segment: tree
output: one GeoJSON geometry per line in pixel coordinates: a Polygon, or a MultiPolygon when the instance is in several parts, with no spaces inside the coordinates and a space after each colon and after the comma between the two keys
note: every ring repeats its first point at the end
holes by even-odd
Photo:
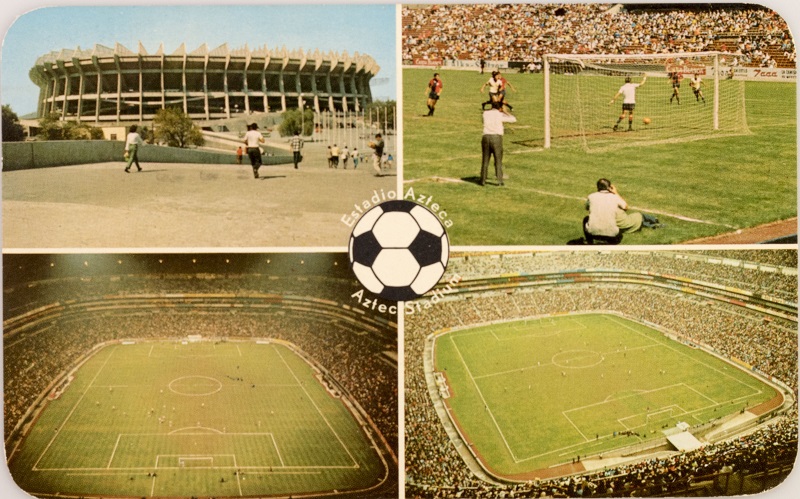
{"type": "Polygon", "coordinates": [[[37,134],[38,138],[46,140],[63,140],[63,130],[59,115],[55,113],[50,113],[39,120],[39,130],[37,134]]]}
{"type": "Polygon", "coordinates": [[[13,111],[9,105],[2,105],[2,142],[12,142],[24,140],[24,130],[22,126],[19,122],[18,116],[13,111]]]}
{"type": "Polygon", "coordinates": [[[39,120],[39,130],[37,137],[44,140],[102,140],[105,138],[102,129],[85,123],[80,123],[76,121],[61,121],[58,113],[52,113],[39,120]]]}
{"type": "Polygon", "coordinates": [[[64,140],[104,140],[104,135],[102,129],[85,123],[71,122],[64,122],[62,128],[62,136],[64,140]]]}
{"type": "Polygon", "coordinates": [[[184,113],[181,109],[175,107],[158,110],[154,118],[153,124],[154,130],[154,136],[157,141],[164,142],[168,145],[174,147],[185,148],[190,145],[200,146],[204,144],[204,140],[201,129],[194,123],[188,115],[184,113]]]}
{"type": "Polygon", "coordinates": [[[313,134],[314,120],[314,111],[311,109],[304,109],[302,115],[300,109],[290,109],[282,113],[283,120],[279,126],[279,133],[284,137],[293,135],[297,131],[302,131],[302,135],[309,136],[313,134]]]}

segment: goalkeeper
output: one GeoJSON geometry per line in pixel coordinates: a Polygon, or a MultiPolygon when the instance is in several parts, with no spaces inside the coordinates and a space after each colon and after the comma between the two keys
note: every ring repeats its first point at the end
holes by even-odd
{"type": "Polygon", "coordinates": [[[632,83],[630,77],[625,77],[625,83],[619,90],[609,103],[609,105],[614,103],[621,94],[623,97],[622,111],[617,122],[613,127],[614,132],[618,130],[620,124],[627,114],[628,120],[628,131],[632,131],[633,116],[636,100],[636,89],[645,84],[647,77],[645,74],[640,83],[632,83]]]}

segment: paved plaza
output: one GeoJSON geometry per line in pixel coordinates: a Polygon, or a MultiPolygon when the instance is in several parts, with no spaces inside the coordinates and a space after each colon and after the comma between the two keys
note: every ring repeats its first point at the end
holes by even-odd
{"type": "Polygon", "coordinates": [[[3,204],[3,244],[6,249],[179,248],[346,247],[351,229],[339,220],[353,210],[353,205],[371,197],[375,189],[394,190],[398,187],[395,173],[379,177],[374,175],[369,160],[356,170],[329,169],[322,154],[309,154],[297,171],[292,165],[262,166],[259,179],[254,179],[250,165],[210,165],[153,163],[143,164],[143,172],[123,173],[124,163],[118,162],[6,172],[2,174],[3,204]]]}

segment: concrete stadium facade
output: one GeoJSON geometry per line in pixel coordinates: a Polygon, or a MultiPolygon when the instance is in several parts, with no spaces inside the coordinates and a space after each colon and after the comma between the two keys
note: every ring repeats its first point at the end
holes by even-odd
{"type": "Polygon", "coordinates": [[[303,107],[321,111],[361,110],[371,101],[370,80],[380,69],[369,55],[313,51],[259,48],[252,50],[246,47],[230,50],[226,43],[210,51],[206,43],[190,53],[182,44],[174,53],[165,54],[162,44],[155,53],[149,54],[140,43],[136,53],[117,43],[114,48],[98,45],[91,49],[63,49],[39,57],[28,75],[40,88],[37,112],[39,118],[56,112],[63,119],[91,122],[140,122],[152,120],[158,110],[169,107],[179,107],[193,119],[208,120],[232,118],[242,113],[277,112],[303,107]]]}

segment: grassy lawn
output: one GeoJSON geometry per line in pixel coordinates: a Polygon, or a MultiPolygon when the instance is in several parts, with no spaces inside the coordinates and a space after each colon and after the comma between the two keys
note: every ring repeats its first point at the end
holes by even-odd
{"type": "Polygon", "coordinates": [[[16,482],[29,493],[55,493],[139,496],[230,496],[269,494],[293,494],[367,488],[380,482],[385,473],[384,465],[341,399],[333,397],[318,380],[312,367],[296,353],[282,344],[165,342],[107,346],[96,353],[79,370],[60,398],[50,401],[9,466],[16,482]]]}
{"type": "MultiPolygon", "coordinates": [[[[795,84],[746,82],[745,95],[749,134],[691,140],[702,104],[696,104],[686,81],[681,107],[647,109],[647,98],[638,107],[634,132],[614,134],[608,130],[619,113],[618,104],[607,106],[617,88],[598,93],[599,108],[607,114],[597,125],[604,145],[599,152],[587,152],[570,141],[554,140],[552,149],[543,150],[543,96],[541,75],[505,75],[518,91],[507,94],[519,122],[506,127],[504,167],[509,176],[503,189],[492,185],[482,188],[475,183],[480,173],[481,104],[488,96],[478,91],[489,75],[460,71],[440,71],[445,86],[434,117],[426,117],[424,92],[432,71],[406,68],[403,73],[404,97],[404,178],[416,191],[430,195],[445,208],[454,225],[448,230],[453,245],[560,245],[581,235],[580,222],[585,214],[584,201],[600,177],[610,178],[633,209],[656,214],[668,227],[627,236],[622,244],[671,244],[796,216],[797,196],[796,101],[795,84]],[[630,146],[650,134],[669,136],[671,123],[684,141],[630,146]],[[654,116],[652,129],[646,129],[638,120],[646,115],[654,116]],[[435,178],[457,180],[443,182],[435,178]]],[[[641,89],[668,102],[671,89],[654,78],[641,89]]]]}
{"type": "Polygon", "coordinates": [[[613,315],[594,314],[511,322],[443,334],[436,340],[436,370],[445,373],[453,396],[446,400],[467,438],[493,471],[503,475],[519,474],[570,461],[577,456],[595,455],[663,436],[662,430],[673,428],[679,422],[696,425],[737,412],[770,399],[776,394],[772,388],[746,373],[700,350],[680,344],[645,326],[613,315]]]}

